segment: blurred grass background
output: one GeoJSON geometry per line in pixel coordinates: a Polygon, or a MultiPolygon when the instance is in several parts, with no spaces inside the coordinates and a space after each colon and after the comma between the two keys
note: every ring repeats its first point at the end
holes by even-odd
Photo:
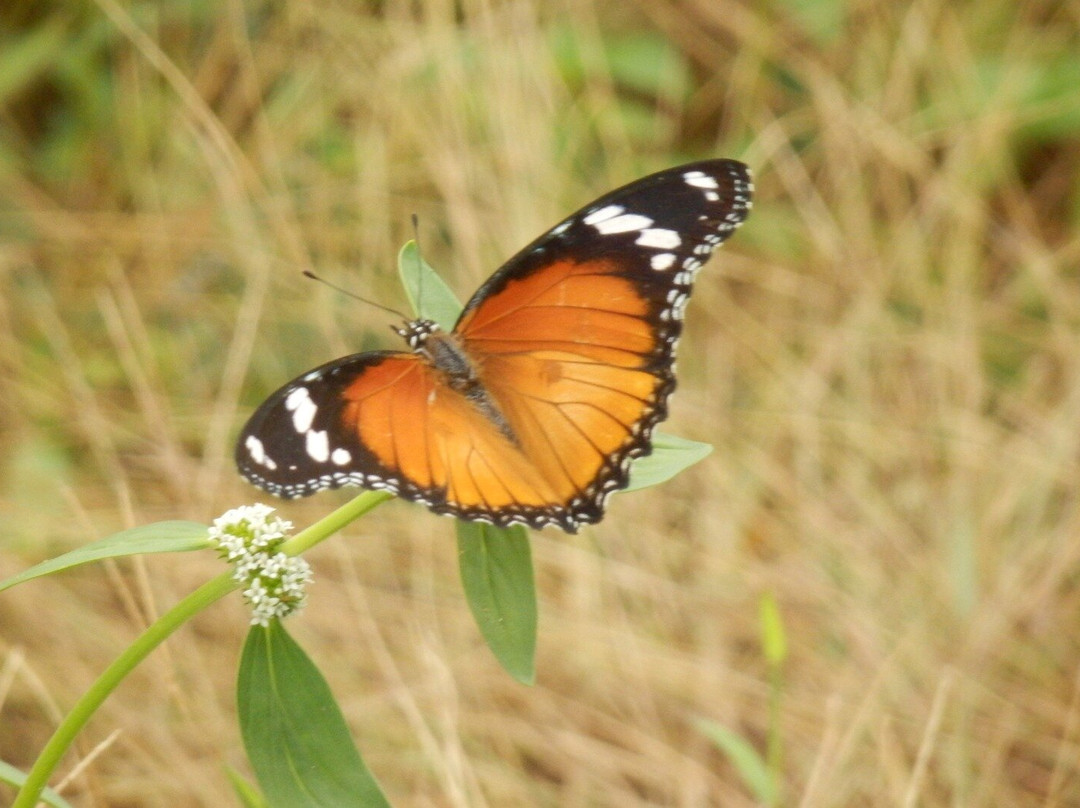
{"type": "MultiPolygon", "coordinates": [[[[312,555],[317,577],[309,608],[290,628],[329,677],[371,767],[396,805],[754,805],[752,792],[694,721],[715,720],[764,750],[772,697],[757,615],[760,598],[773,594],[790,638],[779,704],[785,805],[1064,806],[1080,804],[1080,91],[1080,6],[1075,2],[616,0],[288,2],[8,1],[0,16],[0,576],[127,526],[171,517],[204,520],[259,496],[233,473],[231,443],[250,408],[291,376],[346,352],[393,344],[385,315],[300,278],[304,268],[404,309],[393,260],[418,212],[425,254],[465,298],[505,258],[559,218],[615,185],[688,159],[730,155],[753,165],[759,187],[753,216],[700,277],[680,352],[680,388],[665,430],[715,444],[715,454],[671,485],[614,500],[606,522],[573,538],[552,530],[533,536],[542,610],[536,688],[515,685],[484,649],[459,590],[451,524],[417,507],[391,502],[312,555]]],[[[64,792],[79,806],[234,805],[224,766],[246,771],[234,718],[233,679],[246,619],[237,597],[206,614],[145,664],[88,728],[64,792]]],[[[27,768],[64,710],[153,616],[220,569],[214,557],[185,556],[87,568],[23,586],[0,597],[0,758],[27,768]]],[[[303,526],[348,496],[339,492],[281,508],[303,526]]]]}

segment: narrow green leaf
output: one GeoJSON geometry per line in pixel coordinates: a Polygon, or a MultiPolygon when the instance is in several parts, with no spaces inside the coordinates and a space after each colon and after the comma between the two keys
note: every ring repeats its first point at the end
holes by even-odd
{"type": "Polygon", "coordinates": [[[181,552],[209,547],[208,528],[200,523],[181,521],[165,521],[137,527],[117,533],[36,565],[0,583],[0,592],[20,583],[93,561],[145,553],[181,552]]]}
{"type": "MultiPolygon", "coordinates": [[[[5,782],[16,788],[21,788],[27,777],[26,773],[3,761],[0,761],[0,781],[5,782]]],[[[40,799],[54,808],[72,808],[72,806],[53,790],[45,787],[40,799]]]]}
{"type": "Polygon", "coordinates": [[[652,438],[653,452],[649,455],[635,460],[631,466],[629,485],[620,491],[623,493],[648,487],[665,482],[690,466],[698,462],[711,453],[713,449],[711,445],[662,433],[654,433],[652,438]]]}
{"type": "Polygon", "coordinates": [[[771,806],[776,804],[777,792],[774,780],[764,760],[748,741],[733,731],[714,721],[698,718],[695,722],[699,730],[711,740],[730,760],[756,800],[765,805],[771,806]]]}
{"type": "Polygon", "coordinates": [[[527,531],[520,524],[509,528],[498,528],[487,524],[458,520],[457,535],[460,571],[467,600],[474,617],[487,644],[504,668],[518,681],[531,685],[535,680],[534,664],[537,626],[537,609],[531,552],[527,531]]]}
{"type": "Polygon", "coordinates": [[[234,768],[227,766],[225,772],[241,805],[245,808],[267,808],[267,802],[254,784],[250,782],[234,768]]]}
{"type": "Polygon", "coordinates": [[[762,644],[764,657],[771,667],[779,667],[786,659],[787,651],[786,636],[778,605],[772,593],[766,592],[761,598],[759,606],[762,637],[762,644]]]}
{"type": "Polygon", "coordinates": [[[308,806],[390,806],[364,763],[351,738],[344,719],[324,678],[303,650],[275,620],[268,628],[252,627],[245,644],[240,665],[237,688],[240,725],[245,748],[268,805],[286,808],[304,808],[308,806]]]}
{"type": "Polygon", "coordinates": [[[399,274],[411,305],[417,316],[433,320],[444,330],[449,331],[453,328],[463,307],[450,288],[429,264],[423,260],[416,242],[411,240],[401,248],[398,259],[399,274]]]}

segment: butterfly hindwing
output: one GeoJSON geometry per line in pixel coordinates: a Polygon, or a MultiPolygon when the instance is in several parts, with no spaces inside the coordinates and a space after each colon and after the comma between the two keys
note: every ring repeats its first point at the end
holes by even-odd
{"type": "Polygon", "coordinates": [[[749,212],[752,185],[745,165],[717,159],[660,172],[605,195],[544,234],[505,264],[471,297],[451,334],[426,321],[413,321],[401,332],[414,352],[373,352],[346,357],[306,373],[276,392],[257,410],[241,434],[235,457],[244,477],[274,494],[291,498],[342,485],[359,485],[391,491],[439,512],[498,524],[555,525],[573,533],[580,524],[600,521],[608,495],[627,484],[629,461],[649,452],[652,428],[667,415],[667,401],[675,385],[673,362],[683,313],[697,270],[749,212]]]}

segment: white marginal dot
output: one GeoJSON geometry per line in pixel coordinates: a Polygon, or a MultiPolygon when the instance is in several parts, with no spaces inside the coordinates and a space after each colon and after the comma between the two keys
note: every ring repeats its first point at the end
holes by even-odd
{"type": "Polygon", "coordinates": [[[593,223],[598,232],[605,235],[643,230],[653,224],[653,220],[643,215],[627,213],[593,223]]]}
{"type": "Polygon", "coordinates": [[[560,235],[566,231],[572,224],[574,220],[570,219],[560,224],[551,230],[549,235],[554,236],[560,235]]]}
{"type": "Polygon", "coordinates": [[[676,256],[671,253],[659,253],[652,256],[650,263],[652,269],[659,271],[665,270],[671,267],[676,262],[676,256]]]}
{"type": "Polygon", "coordinates": [[[331,453],[330,458],[333,463],[340,466],[348,464],[351,460],[351,455],[345,448],[337,448],[331,453]]]}
{"type": "Polygon", "coordinates": [[[318,462],[326,462],[330,456],[327,432],[310,430],[306,434],[306,443],[305,448],[308,455],[314,460],[318,462]]]}
{"type": "Polygon", "coordinates": [[[608,205],[589,214],[582,220],[585,225],[595,225],[601,222],[615,217],[623,213],[626,209],[621,206],[617,205],[608,205]]]}
{"type": "Polygon", "coordinates": [[[673,230],[662,228],[650,228],[642,230],[640,235],[635,243],[642,246],[659,249],[673,249],[679,247],[682,243],[681,238],[677,232],[673,230]]]}

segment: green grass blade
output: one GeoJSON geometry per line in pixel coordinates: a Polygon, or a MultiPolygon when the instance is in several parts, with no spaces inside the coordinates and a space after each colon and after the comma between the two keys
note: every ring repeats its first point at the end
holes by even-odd
{"type": "Polygon", "coordinates": [[[784,690],[784,675],[783,666],[788,656],[788,645],[782,617],[776,598],[770,591],[761,595],[759,605],[762,651],[768,666],[769,686],[769,722],[766,743],[766,764],[772,785],[774,802],[779,802],[783,785],[783,739],[781,733],[781,715],[784,690]]]}
{"type": "Polygon", "coordinates": [[[537,625],[537,607],[530,545],[527,532],[522,526],[499,528],[487,524],[460,520],[456,523],[461,578],[469,606],[487,644],[504,668],[518,681],[531,685],[535,680],[534,666],[537,625]]]}
{"type": "Polygon", "coordinates": [[[90,562],[144,553],[180,552],[201,549],[211,546],[206,525],[185,521],[165,521],[142,526],[123,531],[78,548],[55,558],[42,562],[0,583],[0,591],[26,581],[90,562]]]}
{"type": "Polygon", "coordinates": [[[713,449],[711,445],[662,433],[654,433],[652,440],[653,450],[650,455],[635,460],[631,467],[629,485],[620,491],[623,493],[648,487],[665,482],[710,454],[713,449]]]}
{"type": "MultiPolygon", "coordinates": [[[[27,777],[26,773],[3,761],[0,761],[0,781],[7,783],[17,788],[21,788],[27,777]]],[[[41,795],[41,801],[54,808],[71,808],[73,807],[52,789],[46,788],[41,795]]]]}
{"type": "Polygon", "coordinates": [[[417,316],[433,320],[444,330],[449,331],[453,328],[463,307],[450,288],[429,264],[425,262],[415,241],[408,241],[399,252],[398,260],[399,274],[413,310],[417,316]]]}
{"type": "Polygon", "coordinates": [[[766,763],[749,741],[721,724],[707,719],[698,719],[695,723],[700,731],[710,739],[730,760],[756,800],[767,806],[776,805],[777,793],[775,783],[766,763]]]}
{"type": "Polygon", "coordinates": [[[783,664],[787,656],[787,642],[779,607],[772,593],[765,593],[761,598],[759,606],[763,655],[771,668],[777,668],[783,664]]]}
{"type": "Polygon", "coordinates": [[[243,740],[251,763],[269,805],[290,808],[309,806],[390,806],[357,751],[343,717],[323,676],[300,647],[275,620],[268,628],[253,627],[244,646],[238,677],[238,710],[243,740]]]}

